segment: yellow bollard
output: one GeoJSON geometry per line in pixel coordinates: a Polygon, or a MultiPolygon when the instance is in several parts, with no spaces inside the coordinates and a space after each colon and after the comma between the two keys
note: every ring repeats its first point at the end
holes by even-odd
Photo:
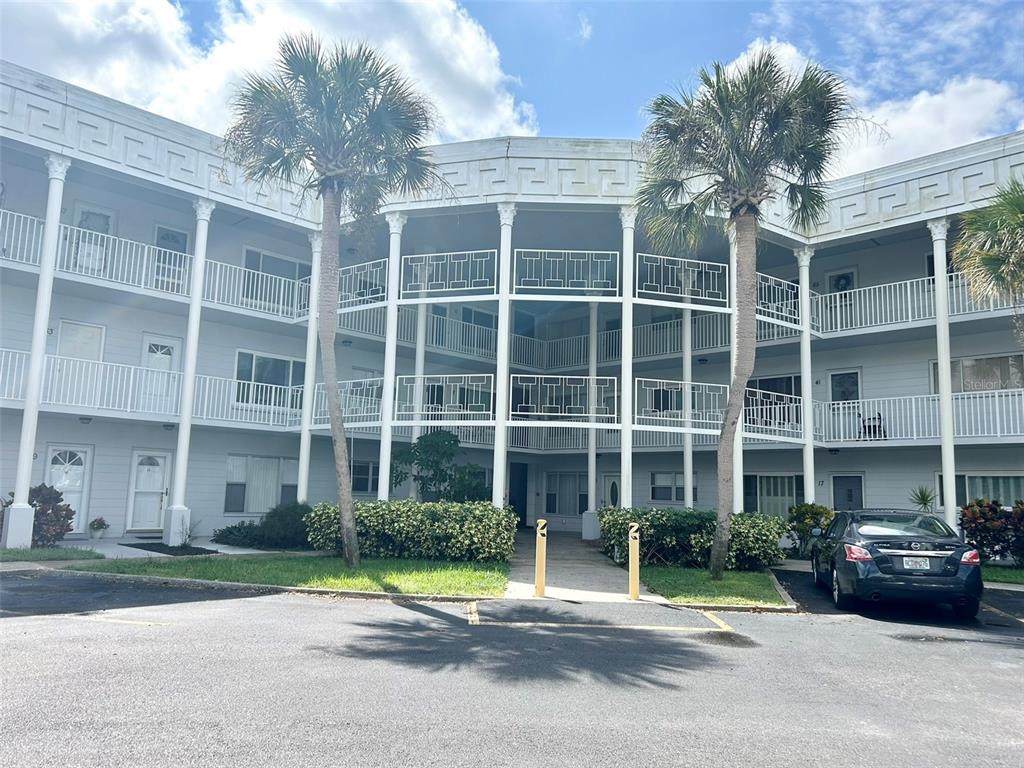
{"type": "Polygon", "coordinates": [[[547,529],[547,521],[539,518],[536,522],[536,549],[535,572],[535,597],[545,597],[546,555],[547,529]]]}
{"type": "Polygon", "coordinates": [[[632,600],[639,600],[639,524],[634,522],[629,524],[628,533],[629,557],[629,598],[632,600]]]}

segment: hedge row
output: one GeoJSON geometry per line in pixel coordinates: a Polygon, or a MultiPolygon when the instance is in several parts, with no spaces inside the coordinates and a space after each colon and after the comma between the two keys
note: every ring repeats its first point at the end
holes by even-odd
{"type": "MultiPolygon", "coordinates": [[[[602,551],[620,563],[627,557],[629,523],[639,523],[641,564],[663,564],[690,567],[707,567],[716,521],[715,512],[686,509],[632,509],[606,508],[599,511],[602,551]]],[[[759,570],[782,560],[785,555],[778,542],[791,530],[786,521],[778,517],[756,513],[747,513],[732,516],[727,567],[736,570],[759,570]]]]}
{"type": "MultiPolygon", "coordinates": [[[[509,561],[513,554],[517,515],[509,508],[497,509],[488,502],[451,502],[378,501],[355,503],[355,515],[360,554],[367,557],[386,557],[465,561],[509,561]]],[[[336,550],[339,546],[337,506],[320,502],[305,516],[310,544],[317,550],[336,550]]]]}
{"type": "Polygon", "coordinates": [[[1012,557],[1018,566],[1024,567],[1024,501],[1018,499],[1012,508],[1004,508],[998,500],[976,499],[961,509],[960,522],[965,540],[978,549],[983,561],[1001,557],[1012,557]]]}

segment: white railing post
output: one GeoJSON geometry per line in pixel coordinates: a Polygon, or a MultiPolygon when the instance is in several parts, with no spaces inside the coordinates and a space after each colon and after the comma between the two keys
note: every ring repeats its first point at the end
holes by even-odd
{"type": "Polygon", "coordinates": [[[619,213],[622,229],[622,287],[621,356],[620,415],[621,425],[620,448],[620,475],[621,507],[630,508],[633,504],[632,486],[633,458],[632,454],[633,440],[633,352],[634,333],[633,318],[634,284],[635,271],[634,264],[634,235],[637,210],[634,205],[621,206],[619,213]]]}
{"type": "Polygon", "coordinates": [[[6,512],[0,542],[3,548],[30,547],[34,521],[34,510],[28,503],[45,361],[45,349],[57,255],[57,251],[64,182],[71,159],[51,153],[46,160],[49,181],[44,229],[33,323],[33,327],[18,454],[13,503],[6,512]]]}
{"type": "Polygon", "coordinates": [[[498,258],[498,312],[496,345],[496,363],[493,464],[492,469],[492,504],[496,507],[503,507],[505,503],[507,468],[507,441],[508,435],[510,374],[509,357],[509,339],[511,323],[512,259],[512,230],[516,212],[515,204],[510,202],[497,203],[500,227],[500,246],[498,258]]]}
{"type": "Polygon", "coordinates": [[[940,436],[944,520],[951,526],[957,526],[957,506],[955,492],[955,451],[949,323],[949,284],[947,263],[946,240],[949,220],[943,218],[928,221],[927,225],[932,235],[935,282],[935,302],[940,436]]]}
{"type": "Polygon", "coordinates": [[[803,438],[802,457],[804,484],[804,503],[814,503],[816,494],[814,442],[811,340],[810,284],[809,267],[815,249],[808,247],[803,247],[794,251],[798,262],[801,337],[800,335],[801,413],[803,438]]]}
{"type": "MultiPolygon", "coordinates": [[[[311,453],[311,436],[313,407],[317,362],[318,336],[317,332],[318,300],[322,246],[322,235],[318,232],[310,232],[309,239],[311,250],[311,272],[307,300],[307,327],[305,353],[305,364],[301,408],[301,424],[297,487],[297,500],[301,503],[308,502],[311,453]]],[[[327,307],[325,311],[336,312],[335,307],[327,307]]]]}
{"type": "Polygon", "coordinates": [[[588,405],[592,415],[590,419],[592,426],[588,429],[587,456],[587,507],[582,524],[582,539],[592,540],[600,538],[600,530],[597,515],[597,438],[595,401],[597,394],[596,382],[597,374],[598,312],[599,306],[598,302],[590,302],[589,307],[588,340],[588,367],[589,385],[588,405]]]}
{"type": "Polygon", "coordinates": [[[198,349],[208,233],[210,221],[215,203],[207,199],[200,198],[195,200],[193,205],[196,215],[196,235],[189,309],[186,333],[178,431],[172,483],[171,502],[165,513],[163,531],[163,543],[172,546],[181,545],[188,536],[191,523],[189,509],[185,504],[185,496],[195,393],[198,349]]]}
{"type": "Polygon", "coordinates": [[[381,428],[379,452],[379,465],[378,500],[388,501],[391,483],[391,457],[392,453],[395,386],[398,328],[398,319],[401,267],[401,238],[407,215],[400,212],[386,213],[386,219],[389,226],[388,287],[386,299],[384,364],[381,405],[381,428]]]}
{"type": "Polygon", "coordinates": [[[684,308],[682,324],[682,371],[684,384],[683,391],[683,408],[684,424],[687,430],[683,435],[684,507],[693,508],[695,501],[693,495],[693,435],[691,431],[692,407],[692,311],[684,308]]]}

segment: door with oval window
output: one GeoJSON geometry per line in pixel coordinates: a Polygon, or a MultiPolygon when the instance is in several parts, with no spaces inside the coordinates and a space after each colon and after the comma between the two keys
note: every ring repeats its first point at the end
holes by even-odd
{"type": "Polygon", "coordinates": [[[168,497],[170,473],[170,454],[165,452],[145,451],[134,451],[132,458],[131,493],[129,501],[128,520],[127,529],[135,531],[149,531],[162,530],[164,522],[164,511],[168,497]]]}
{"type": "Polygon", "coordinates": [[[79,446],[49,446],[47,454],[47,483],[62,493],[64,502],[72,507],[75,513],[71,533],[83,533],[88,519],[90,464],[91,453],[89,449],[79,446]]]}
{"type": "Polygon", "coordinates": [[[616,474],[607,474],[603,476],[603,502],[604,506],[617,507],[621,506],[621,488],[620,475],[616,474]]]}

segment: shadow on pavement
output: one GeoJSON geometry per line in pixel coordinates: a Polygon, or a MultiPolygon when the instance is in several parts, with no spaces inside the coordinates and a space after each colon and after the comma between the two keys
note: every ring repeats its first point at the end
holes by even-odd
{"type": "MultiPolygon", "coordinates": [[[[860,603],[852,612],[870,620],[923,627],[962,629],[1024,640],[1024,624],[1012,616],[1024,616],[1024,601],[1012,593],[1003,593],[990,589],[985,592],[982,609],[977,619],[970,621],[961,621],[955,618],[950,608],[945,605],[885,602],[875,603],[860,603]],[[1003,613],[992,610],[992,606],[1003,613]]],[[[815,614],[838,615],[850,613],[836,609],[827,590],[814,587],[810,573],[776,570],[775,574],[802,611],[815,614]]]]}
{"type": "MultiPolygon", "coordinates": [[[[362,625],[369,633],[350,644],[307,646],[307,650],[340,658],[379,661],[432,672],[446,672],[469,667],[500,682],[605,682],[623,686],[669,689],[680,687],[670,679],[682,672],[706,671],[717,664],[716,658],[701,647],[702,639],[714,643],[722,633],[685,632],[626,629],[592,618],[585,628],[566,627],[550,628],[522,627],[497,624],[470,625],[461,607],[442,608],[423,604],[402,604],[417,617],[362,625]]],[[[559,621],[556,610],[533,610],[531,621],[559,621]]]]}
{"type": "Polygon", "coordinates": [[[214,586],[196,588],[108,579],[100,576],[41,570],[33,571],[8,572],[0,575],[0,618],[93,612],[114,609],[206,601],[234,599],[261,594],[256,588],[250,593],[237,590],[228,590],[214,586]]]}

